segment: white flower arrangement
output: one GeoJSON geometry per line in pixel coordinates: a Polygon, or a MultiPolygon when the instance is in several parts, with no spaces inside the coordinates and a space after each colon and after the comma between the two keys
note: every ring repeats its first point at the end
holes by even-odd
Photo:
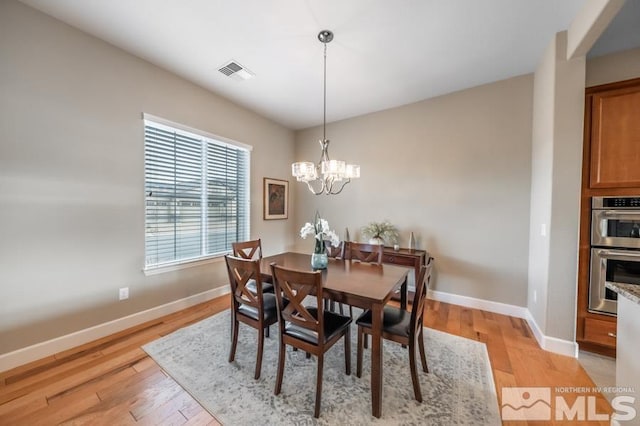
{"type": "Polygon", "coordinates": [[[327,220],[321,218],[318,212],[316,212],[314,223],[307,222],[300,230],[300,235],[304,240],[309,236],[313,235],[316,241],[315,244],[315,253],[319,253],[324,252],[324,240],[330,240],[332,246],[337,247],[340,242],[339,238],[335,231],[330,229],[327,220]]]}

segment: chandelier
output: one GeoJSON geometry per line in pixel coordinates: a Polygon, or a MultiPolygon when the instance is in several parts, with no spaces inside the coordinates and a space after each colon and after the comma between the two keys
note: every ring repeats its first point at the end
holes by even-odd
{"type": "Polygon", "coordinates": [[[326,137],[326,58],[327,44],[333,40],[333,33],[327,30],[323,30],[318,34],[318,38],[324,45],[324,101],[323,124],[323,139],[319,141],[321,148],[321,152],[320,161],[316,164],[306,161],[292,163],[292,174],[298,181],[307,183],[309,190],[316,195],[324,194],[331,195],[339,194],[342,190],[352,179],[360,177],[360,165],[346,164],[346,162],[338,160],[331,160],[328,153],[329,141],[326,137]]]}

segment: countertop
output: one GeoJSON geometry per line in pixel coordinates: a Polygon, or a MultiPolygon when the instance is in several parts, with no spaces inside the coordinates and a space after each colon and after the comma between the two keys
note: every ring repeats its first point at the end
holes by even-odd
{"type": "Polygon", "coordinates": [[[633,302],[640,305],[640,285],[615,283],[605,282],[606,287],[627,298],[633,302]]]}

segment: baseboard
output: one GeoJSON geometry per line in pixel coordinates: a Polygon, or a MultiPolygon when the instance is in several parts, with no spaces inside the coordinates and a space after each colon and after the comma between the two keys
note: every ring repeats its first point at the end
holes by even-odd
{"type": "Polygon", "coordinates": [[[536,338],[541,348],[548,351],[575,358],[577,358],[579,349],[577,342],[574,342],[544,335],[544,334],[533,317],[529,310],[527,310],[527,315],[526,319],[536,338]]]}
{"type": "Polygon", "coordinates": [[[443,302],[482,310],[495,313],[521,318],[527,318],[528,313],[528,309],[525,307],[518,306],[497,302],[449,293],[437,291],[429,291],[428,297],[434,300],[443,302]]]}
{"type": "Polygon", "coordinates": [[[132,327],[187,308],[223,295],[229,293],[230,287],[226,285],[194,295],[124,317],[101,324],[27,347],[8,353],[0,355],[0,373],[16,367],[60,352],[127,329],[132,327]]]}
{"type": "MultiPolygon", "coordinates": [[[[164,316],[229,293],[229,286],[227,285],[140,312],[66,335],[11,352],[0,355],[0,373],[16,367],[92,341],[160,317],[164,316]]],[[[429,297],[434,300],[525,319],[532,330],[537,341],[542,349],[568,356],[577,357],[578,351],[578,343],[546,336],[542,332],[528,309],[524,307],[436,291],[429,291],[429,297]]]]}
{"type": "Polygon", "coordinates": [[[578,346],[576,342],[564,340],[544,335],[529,310],[525,307],[507,304],[448,293],[436,291],[429,291],[429,297],[434,300],[482,310],[495,313],[521,318],[526,320],[533,332],[535,338],[542,349],[552,352],[576,358],[578,354],[578,346]]]}

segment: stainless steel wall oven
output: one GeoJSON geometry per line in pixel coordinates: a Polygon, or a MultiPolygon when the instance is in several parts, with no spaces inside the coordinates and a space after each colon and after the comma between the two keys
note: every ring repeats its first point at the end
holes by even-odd
{"type": "Polygon", "coordinates": [[[640,196],[636,197],[592,197],[591,249],[591,259],[589,293],[589,310],[593,312],[616,315],[617,311],[617,294],[605,287],[605,282],[626,283],[640,286],[640,196]]]}

